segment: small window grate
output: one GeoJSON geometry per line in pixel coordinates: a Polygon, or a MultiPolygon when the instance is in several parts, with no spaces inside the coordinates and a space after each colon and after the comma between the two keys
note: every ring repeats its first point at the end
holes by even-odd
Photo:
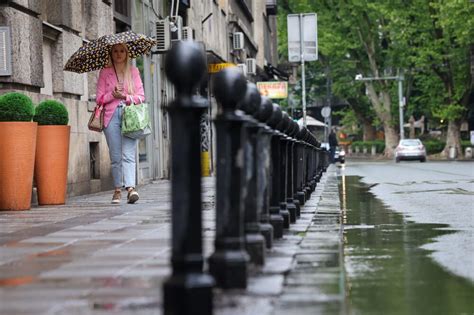
{"type": "Polygon", "coordinates": [[[9,76],[12,74],[11,65],[11,44],[10,31],[10,27],[6,27],[2,26],[4,27],[0,27],[0,76],[9,76]]]}

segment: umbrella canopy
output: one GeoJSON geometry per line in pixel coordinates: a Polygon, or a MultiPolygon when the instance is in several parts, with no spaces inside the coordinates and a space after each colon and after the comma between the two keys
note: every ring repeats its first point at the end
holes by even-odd
{"type": "MultiPolygon", "coordinates": [[[[307,126],[313,126],[324,127],[328,127],[326,124],[308,115],[307,117],[306,115],[306,120],[307,126]]],[[[299,125],[303,125],[303,118],[302,118],[297,121],[297,122],[299,125]]]]}
{"type": "Polygon", "coordinates": [[[104,68],[109,62],[110,51],[112,46],[118,44],[125,44],[128,49],[130,58],[135,58],[139,56],[150,52],[151,49],[157,42],[153,39],[144,35],[135,33],[131,31],[103,36],[95,40],[88,42],[81,47],[70,57],[63,70],[79,73],[88,72],[104,68]]]}

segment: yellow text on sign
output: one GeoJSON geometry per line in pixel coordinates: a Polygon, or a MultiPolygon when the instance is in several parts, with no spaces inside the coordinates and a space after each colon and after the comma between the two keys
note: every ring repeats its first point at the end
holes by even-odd
{"type": "Polygon", "coordinates": [[[226,68],[231,67],[235,67],[236,65],[232,63],[219,63],[215,64],[209,64],[208,67],[208,73],[216,73],[226,68]]]}

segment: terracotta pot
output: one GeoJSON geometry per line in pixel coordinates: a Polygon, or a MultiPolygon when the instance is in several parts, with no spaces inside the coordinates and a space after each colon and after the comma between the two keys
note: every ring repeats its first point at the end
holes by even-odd
{"type": "Polygon", "coordinates": [[[37,188],[38,204],[43,205],[52,205],[65,204],[67,189],[67,181],[70,134],[70,126],[58,125],[38,125],[36,152],[35,165],[35,177],[37,188]]]}
{"type": "Polygon", "coordinates": [[[27,210],[31,208],[31,202],[33,175],[35,157],[37,122],[0,122],[0,210],[27,210]]]}

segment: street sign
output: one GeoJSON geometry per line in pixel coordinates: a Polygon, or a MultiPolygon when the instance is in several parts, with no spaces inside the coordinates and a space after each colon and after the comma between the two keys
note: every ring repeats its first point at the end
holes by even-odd
{"type": "Polygon", "coordinates": [[[317,15],[314,13],[306,13],[304,14],[291,14],[287,16],[288,44],[288,57],[290,62],[300,62],[302,53],[304,53],[304,61],[314,61],[318,60],[317,22],[317,15]]]}
{"type": "Polygon", "coordinates": [[[324,118],[328,118],[330,116],[331,112],[331,108],[328,106],[326,106],[321,109],[321,114],[324,118]]]}

